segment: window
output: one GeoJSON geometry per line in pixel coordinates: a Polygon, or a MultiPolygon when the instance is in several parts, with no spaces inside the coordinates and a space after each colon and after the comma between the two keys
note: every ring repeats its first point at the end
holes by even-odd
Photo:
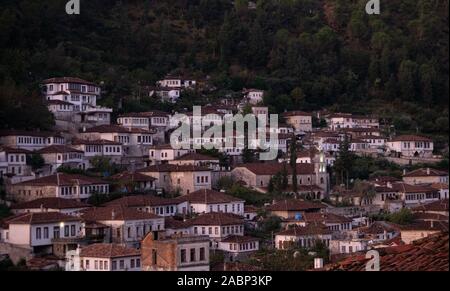
{"type": "Polygon", "coordinates": [[[64,236],[67,237],[69,236],[69,227],[67,224],[64,228],[64,236]]]}
{"type": "Polygon", "coordinates": [[[135,260],[133,259],[131,259],[130,264],[130,268],[135,268],[135,260]]]}
{"type": "Polygon", "coordinates": [[[141,266],[139,257],[137,260],[136,258],[136,268],[140,268],[141,266]]]}
{"type": "Polygon", "coordinates": [[[205,259],[205,249],[203,246],[201,249],[200,247],[199,259],[200,261],[204,261],[205,259]]]}
{"type": "Polygon", "coordinates": [[[98,260],[95,260],[94,263],[94,269],[97,270],[98,270],[98,260]]]}
{"type": "Polygon", "coordinates": [[[60,236],[60,228],[59,226],[55,226],[53,229],[53,237],[55,238],[59,238],[60,236]]]}
{"type": "Polygon", "coordinates": [[[49,228],[48,227],[44,227],[44,239],[48,239],[49,237],[49,228]]]}
{"type": "Polygon", "coordinates": [[[112,270],[117,270],[117,262],[116,261],[112,261],[112,270]]]}
{"type": "Polygon", "coordinates": [[[180,259],[181,263],[185,263],[186,261],[186,250],[184,249],[183,248],[180,252],[180,259]]]}
{"type": "Polygon", "coordinates": [[[37,228],[36,229],[36,239],[41,239],[41,228],[39,227],[37,228]]]}
{"type": "Polygon", "coordinates": [[[196,253],[194,248],[192,249],[190,249],[190,260],[191,262],[195,262],[196,260],[196,253]]]}
{"type": "Polygon", "coordinates": [[[108,270],[108,261],[104,261],[104,269],[107,270],[108,270]]]}
{"type": "Polygon", "coordinates": [[[75,236],[76,234],[76,230],[75,225],[71,225],[71,236],[75,236]]]}
{"type": "Polygon", "coordinates": [[[125,267],[124,260],[120,260],[119,263],[119,267],[120,269],[124,269],[125,267]]]}
{"type": "Polygon", "coordinates": [[[85,262],[85,269],[89,269],[90,267],[90,262],[91,261],[87,260],[85,262]]]}

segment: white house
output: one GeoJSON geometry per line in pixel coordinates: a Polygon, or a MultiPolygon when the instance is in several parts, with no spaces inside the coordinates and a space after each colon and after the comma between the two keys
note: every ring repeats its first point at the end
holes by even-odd
{"type": "Polygon", "coordinates": [[[255,89],[243,89],[243,92],[245,103],[249,103],[253,105],[257,105],[263,102],[264,92],[263,90],[255,89]]]}
{"type": "Polygon", "coordinates": [[[83,233],[82,222],[80,218],[68,215],[58,212],[42,212],[38,213],[25,213],[6,219],[5,222],[8,226],[5,242],[14,245],[24,246],[32,248],[35,253],[43,252],[46,253],[50,253],[52,249],[53,239],[62,238],[67,238],[74,239],[83,237],[83,233]]]}
{"type": "Polygon", "coordinates": [[[99,243],[82,247],[75,250],[69,251],[66,254],[66,261],[65,270],[68,271],[141,271],[141,254],[140,250],[112,243],[112,244],[99,243]]]}
{"type": "Polygon", "coordinates": [[[89,161],[95,157],[104,157],[109,158],[112,162],[116,163],[120,163],[122,158],[123,152],[123,147],[122,143],[114,141],[101,139],[87,140],[76,139],[72,142],[71,147],[72,147],[83,152],[86,160],[89,161]]]}
{"type": "Polygon", "coordinates": [[[26,157],[30,152],[26,150],[22,149],[12,148],[4,146],[0,146],[0,178],[7,174],[16,175],[20,175],[18,176],[26,175],[29,169],[26,163],[26,157]]]}
{"type": "Polygon", "coordinates": [[[33,200],[26,202],[14,204],[11,207],[11,211],[15,214],[30,213],[53,212],[59,212],[64,214],[77,216],[82,211],[92,206],[89,204],[77,201],[76,199],[67,199],[55,197],[51,197],[47,198],[41,198],[33,200]]]}
{"type": "Polygon", "coordinates": [[[191,152],[193,152],[193,150],[183,149],[175,149],[169,144],[162,144],[164,145],[159,145],[153,146],[149,148],[149,159],[151,163],[152,164],[156,164],[167,163],[168,161],[172,161],[178,158],[191,152]]]}
{"type": "Polygon", "coordinates": [[[245,201],[228,195],[224,193],[208,189],[201,189],[183,196],[179,197],[179,201],[188,201],[191,208],[191,212],[196,213],[210,213],[217,212],[230,213],[242,216],[244,215],[244,205],[245,201]]]}
{"type": "Polygon", "coordinates": [[[433,140],[429,138],[421,136],[413,135],[402,135],[394,138],[390,140],[386,143],[388,151],[391,155],[398,157],[408,157],[427,158],[432,157],[434,147],[433,140]]]}
{"type": "Polygon", "coordinates": [[[291,111],[283,113],[283,117],[285,118],[287,124],[291,125],[295,130],[297,132],[311,132],[312,130],[312,114],[310,113],[305,112],[301,111],[291,111]]]}
{"type": "Polygon", "coordinates": [[[46,164],[50,166],[51,173],[55,173],[58,168],[62,166],[81,169],[86,169],[88,166],[88,161],[84,157],[84,152],[80,150],[64,145],[54,145],[47,147],[43,148],[37,151],[43,158],[46,164]]]}
{"type": "Polygon", "coordinates": [[[295,247],[312,248],[316,245],[317,241],[321,241],[325,246],[329,247],[332,236],[332,232],[324,225],[318,223],[316,224],[312,223],[305,226],[298,226],[296,225],[289,228],[276,234],[275,237],[275,247],[278,249],[287,249],[295,247]]]}
{"type": "Polygon", "coordinates": [[[8,190],[9,198],[19,202],[24,202],[40,198],[51,197],[56,197],[68,199],[79,199],[84,200],[89,198],[94,193],[105,194],[109,194],[109,184],[101,179],[75,174],[57,173],[55,174],[14,184],[8,186],[8,190]]]}
{"type": "Polygon", "coordinates": [[[2,130],[0,133],[0,144],[13,148],[18,148],[32,151],[41,149],[48,146],[55,145],[65,145],[65,140],[60,134],[48,132],[35,131],[9,130],[2,130]]]}
{"type": "Polygon", "coordinates": [[[154,231],[164,231],[164,218],[155,214],[138,210],[120,205],[110,205],[105,207],[93,207],[87,210],[82,214],[82,218],[87,221],[97,222],[109,226],[111,235],[110,242],[124,244],[128,246],[138,247],[141,241],[147,233],[154,231]]]}
{"type": "Polygon", "coordinates": [[[248,236],[232,235],[226,238],[218,243],[218,249],[219,249],[225,252],[225,260],[233,262],[243,260],[247,258],[251,254],[259,250],[259,240],[260,239],[248,236]]]}

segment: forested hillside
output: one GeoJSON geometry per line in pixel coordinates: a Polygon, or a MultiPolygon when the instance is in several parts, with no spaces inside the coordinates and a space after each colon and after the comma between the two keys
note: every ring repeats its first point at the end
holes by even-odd
{"type": "Polygon", "coordinates": [[[100,0],[81,1],[81,15],[65,15],[65,0],[2,0],[0,4],[0,127],[48,127],[52,119],[40,104],[38,83],[44,78],[67,75],[77,76],[101,83],[106,91],[103,102],[117,107],[119,99],[137,94],[139,85],[152,84],[160,77],[175,69],[182,69],[198,76],[209,76],[218,89],[240,90],[244,87],[255,87],[267,90],[266,102],[274,112],[295,109],[312,110],[324,107],[351,112],[373,112],[390,119],[399,131],[416,131],[448,137],[449,66],[448,53],[448,0],[382,0],[381,15],[367,15],[364,9],[366,0],[258,0],[255,9],[249,9],[247,0],[214,0],[126,1],[100,0]]]}

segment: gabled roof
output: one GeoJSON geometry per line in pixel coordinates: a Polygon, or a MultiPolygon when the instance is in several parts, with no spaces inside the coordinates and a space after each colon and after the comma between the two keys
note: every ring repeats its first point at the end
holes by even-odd
{"type": "Polygon", "coordinates": [[[75,83],[89,85],[96,85],[92,82],[91,82],[84,80],[80,78],[74,77],[61,77],[57,78],[53,78],[47,79],[42,82],[43,84],[58,83],[75,83]]]}
{"type": "Polygon", "coordinates": [[[435,211],[444,211],[448,212],[449,210],[449,199],[442,199],[444,200],[440,200],[436,201],[426,204],[415,207],[411,210],[416,211],[420,211],[424,212],[431,211],[437,212],[435,211]]]}
{"type": "Polygon", "coordinates": [[[29,213],[21,214],[5,219],[5,223],[10,224],[36,224],[55,223],[66,222],[77,221],[81,221],[81,219],[76,217],[60,213],[61,212],[42,212],[40,213],[29,213]]]}
{"type": "Polygon", "coordinates": [[[41,149],[37,151],[40,154],[59,153],[83,153],[83,151],[78,150],[74,148],[64,145],[52,145],[41,149]]]}
{"type": "Polygon", "coordinates": [[[304,227],[296,225],[292,226],[286,230],[280,232],[275,235],[278,235],[294,236],[315,235],[331,235],[332,232],[323,224],[321,223],[310,223],[305,226],[304,227]]]}
{"type": "Polygon", "coordinates": [[[11,130],[0,130],[0,136],[23,136],[42,137],[62,137],[60,134],[51,132],[39,131],[31,131],[19,130],[15,130],[9,129],[11,130]]]}
{"type": "Polygon", "coordinates": [[[405,177],[420,177],[439,176],[448,176],[449,174],[448,172],[435,169],[431,168],[421,168],[409,172],[402,176],[405,177]]]}
{"type": "Polygon", "coordinates": [[[32,180],[21,182],[22,183],[13,184],[13,186],[60,186],[81,185],[90,185],[107,184],[107,182],[97,178],[91,177],[75,174],[57,173],[57,174],[52,175],[32,180]]]}
{"type": "Polygon", "coordinates": [[[123,127],[119,125],[100,125],[87,129],[83,132],[90,133],[130,133],[128,134],[135,133],[148,134],[152,134],[156,133],[156,131],[153,127],[148,130],[139,128],[131,128],[123,127]]]}
{"type": "Polygon", "coordinates": [[[206,189],[202,189],[190,193],[186,195],[176,198],[177,200],[182,201],[188,201],[192,204],[214,204],[223,203],[240,202],[244,202],[244,200],[228,195],[224,193],[212,190],[206,189]]]}
{"type": "MultiPolygon", "coordinates": [[[[415,241],[411,244],[385,248],[376,250],[380,253],[380,271],[449,271],[449,234],[446,232],[441,234],[432,235],[420,240],[415,241]]],[[[325,270],[363,271],[364,271],[368,260],[364,254],[358,254],[344,259],[336,264],[325,266],[325,270]]]]}
{"type": "MultiPolygon", "coordinates": [[[[283,163],[268,162],[266,163],[255,163],[241,164],[236,166],[236,168],[245,168],[256,175],[275,175],[278,173],[283,171],[285,164],[288,174],[292,174],[292,170],[289,164],[283,163]]],[[[314,174],[314,164],[306,163],[300,163],[296,164],[297,170],[297,175],[303,175],[314,174]]]]}
{"type": "Polygon", "coordinates": [[[239,225],[244,223],[243,218],[239,216],[229,213],[215,212],[212,212],[208,213],[202,214],[198,216],[187,221],[188,224],[192,226],[201,225],[199,226],[206,225],[220,226],[227,225],[239,225]]]}
{"type": "Polygon", "coordinates": [[[82,216],[83,219],[89,221],[115,221],[138,220],[157,219],[161,217],[152,213],[140,211],[120,205],[109,205],[105,207],[93,207],[87,210],[83,211],[82,216]]]}
{"type": "Polygon", "coordinates": [[[426,193],[435,192],[436,190],[430,187],[431,186],[417,185],[413,185],[405,183],[393,183],[392,186],[393,190],[403,193],[426,193]]]}
{"type": "Polygon", "coordinates": [[[125,207],[139,207],[154,206],[173,205],[178,203],[178,199],[173,199],[163,198],[151,195],[135,195],[131,196],[127,196],[110,201],[104,204],[103,206],[114,206],[119,205],[125,207]]]}
{"type": "Polygon", "coordinates": [[[306,212],[303,216],[303,220],[308,223],[315,222],[319,222],[324,224],[343,223],[351,223],[352,219],[339,215],[331,213],[310,213],[306,212]]]}
{"type": "Polygon", "coordinates": [[[192,161],[190,160],[197,161],[211,161],[211,160],[215,161],[219,161],[219,159],[218,158],[205,155],[197,153],[188,153],[176,158],[175,159],[175,160],[180,161],[192,161]]]}
{"type": "Polygon", "coordinates": [[[423,136],[413,135],[401,135],[396,137],[395,137],[390,140],[391,142],[406,141],[411,141],[415,142],[416,141],[430,142],[434,141],[431,139],[423,136]]]}
{"type": "Polygon", "coordinates": [[[67,199],[55,197],[49,197],[45,198],[41,198],[26,202],[15,204],[10,209],[37,209],[41,208],[48,209],[65,209],[80,208],[84,208],[91,207],[90,205],[82,202],[80,202],[74,199],[67,199]]]}
{"type": "Polygon", "coordinates": [[[92,140],[88,140],[76,139],[72,141],[72,145],[122,145],[122,143],[108,140],[102,139],[92,140]]]}
{"type": "Polygon", "coordinates": [[[1,146],[0,144],[0,152],[4,152],[14,154],[31,154],[31,151],[29,151],[24,149],[8,147],[9,146],[1,146]]]}
{"type": "Polygon", "coordinates": [[[124,171],[126,172],[119,173],[110,177],[113,181],[117,181],[129,183],[132,182],[145,182],[154,181],[157,179],[155,178],[138,172],[124,171]]]}
{"type": "Polygon", "coordinates": [[[164,164],[160,164],[158,165],[154,165],[144,168],[137,170],[140,172],[186,172],[205,171],[210,171],[212,170],[207,167],[191,165],[184,165],[164,164]]]}
{"type": "Polygon", "coordinates": [[[259,239],[254,237],[248,236],[230,235],[232,236],[229,236],[220,242],[229,243],[241,243],[254,242],[259,241],[259,239]]]}
{"type": "Polygon", "coordinates": [[[83,247],[80,252],[80,257],[104,258],[116,258],[134,256],[140,256],[141,252],[138,249],[126,247],[118,244],[111,243],[100,243],[98,244],[94,244],[83,247]]]}
{"type": "Polygon", "coordinates": [[[314,202],[305,201],[297,199],[286,199],[284,200],[278,201],[273,204],[269,206],[267,206],[267,210],[272,211],[317,211],[327,207],[323,204],[314,202]]]}

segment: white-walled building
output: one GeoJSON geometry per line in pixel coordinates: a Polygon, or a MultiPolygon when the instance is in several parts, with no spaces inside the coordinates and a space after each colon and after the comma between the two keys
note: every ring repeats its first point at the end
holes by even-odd
{"type": "Polygon", "coordinates": [[[84,157],[84,152],[80,150],[64,145],[51,145],[53,146],[46,147],[37,151],[37,153],[41,155],[45,161],[46,164],[50,166],[51,173],[55,173],[58,168],[62,166],[80,169],[84,169],[88,168],[88,161],[84,157]]]}
{"type": "Polygon", "coordinates": [[[135,209],[126,207],[119,205],[110,205],[105,207],[93,207],[87,210],[82,214],[82,218],[86,221],[101,223],[110,227],[111,238],[108,240],[112,243],[124,244],[128,246],[138,247],[141,241],[146,235],[148,233],[154,231],[164,231],[164,218],[149,212],[139,211],[135,209]]]}
{"type": "Polygon", "coordinates": [[[11,217],[5,220],[5,224],[8,225],[5,236],[5,242],[13,245],[29,247],[32,248],[35,253],[41,252],[46,253],[51,253],[53,241],[51,240],[61,238],[71,239],[82,238],[84,235],[84,231],[82,226],[82,222],[80,218],[68,215],[58,212],[41,212],[39,213],[26,213],[11,217]]]}
{"type": "Polygon", "coordinates": [[[310,113],[299,111],[291,111],[283,113],[283,117],[285,118],[287,124],[288,124],[294,128],[296,132],[311,132],[312,130],[312,114],[310,113]]]}
{"type": "Polygon", "coordinates": [[[22,176],[26,175],[29,169],[26,162],[27,158],[27,154],[30,154],[30,152],[26,150],[1,146],[0,147],[0,178],[7,174],[14,175],[22,176]]]}
{"type": "Polygon", "coordinates": [[[68,271],[141,271],[141,254],[140,250],[123,246],[118,244],[111,244],[99,243],[86,246],[70,251],[66,253],[66,261],[65,270],[68,271]]]}
{"type": "Polygon", "coordinates": [[[153,146],[149,148],[149,159],[151,163],[151,164],[155,165],[156,164],[166,163],[170,161],[172,161],[180,157],[189,153],[193,152],[193,150],[183,149],[173,149],[171,145],[169,144],[165,144],[163,145],[159,145],[153,146]]]}
{"type": "Polygon", "coordinates": [[[47,198],[41,198],[22,203],[18,203],[11,206],[11,210],[14,214],[31,213],[59,212],[64,214],[77,216],[83,210],[87,209],[92,206],[86,203],[80,202],[75,199],[68,199],[53,197],[47,198]]]}
{"type": "Polygon", "coordinates": [[[243,89],[243,93],[245,102],[253,105],[257,105],[262,103],[263,102],[264,92],[263,90],[255,89],[243,89]]]}
{"type": "Polygon", "coordinates": [[[433,152],[434,146],[433,140],[426,137],[414,135],[402,135],[394,138],[386,142],[388,153],[397,157],[407,157],[428,158],[433,156],[433,152]]]}
{"type": "Polygon", "coordinates": [[[178,198],[179,201],[184,201],[188,202],[191,208],[191,212],[196,213],[210,213],[217,212],[230,213],[242,216],[244,215],[244,207],[245,201],[228,195],[224,193],[208,189],[201,189],[178,198]]]}
{"type": "Polygon", "coordinates": [[[65,139],[59,134],[55,133],[36,131],[9,130],[2,130],[0,133],[0,144],[4,144],[2,145],[13,148],[18,148],[32,151],[41,149],[48,146],[55,145],[65,145],[65,139]]]}
{"type": "Polygon", "coordinates": [[[317,241],[321,241],[325,246],[329,247],[332,237],[332,233],[325,225],[319,224],[308,224],[305,226],[293,226],[285,230],[280,232],[275,235],[275,248],[282,250],[283,249],[288,249],[294,247],[312,248],[316,245],[317,241]]]}
{"type": "Polygon", "coordinates": [[[57,173],[52,175],[22,182],[10,185],[7,188],[10,200],[11,199],[18,202],[25,202],[40,198],[53,197],[68,199],[79,199],[84,200],[89,198],[94,193],[105,194],[109,194],[109,184],[101,179],[75,174],[57,173]]]}

